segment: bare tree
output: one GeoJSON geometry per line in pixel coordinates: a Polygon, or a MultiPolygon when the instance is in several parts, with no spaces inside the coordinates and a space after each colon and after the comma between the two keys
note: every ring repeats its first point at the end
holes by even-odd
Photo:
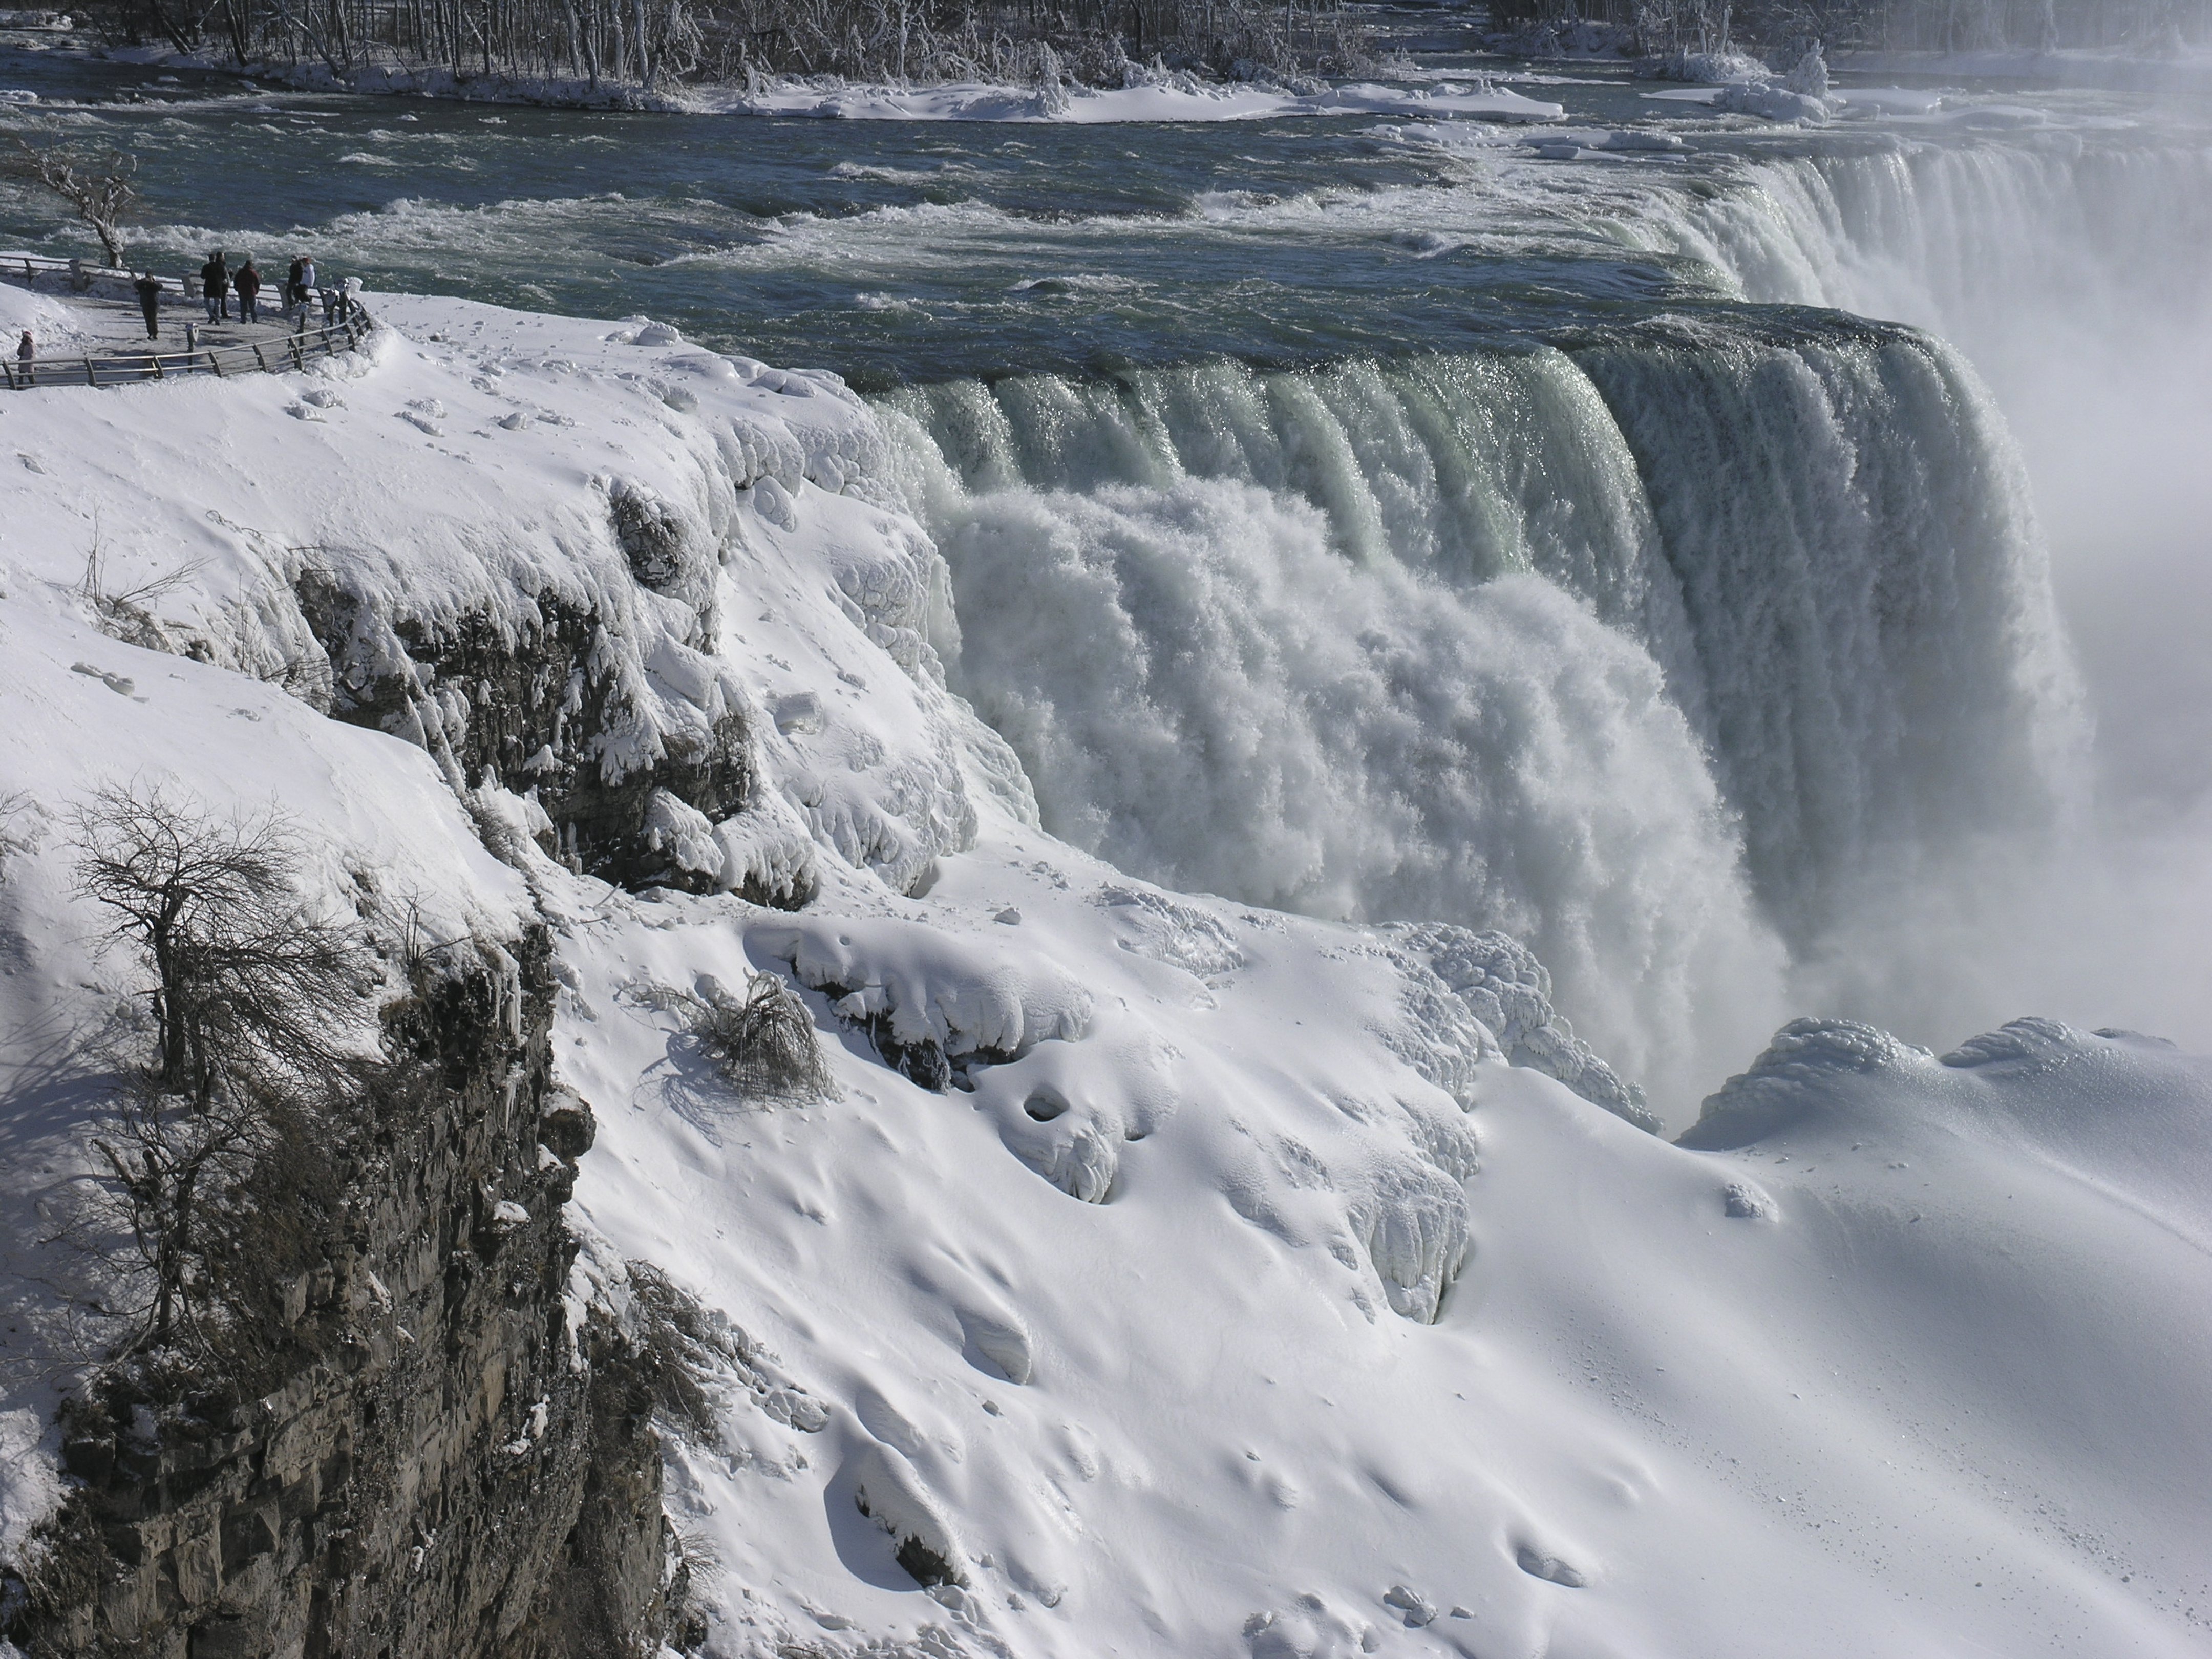
{"type": "Polygon", "coordinates": [[[125,258],[120,222],[138,197],[134,181],[137,163],[134,154],[110,149],[88,161],[74,161],[68,152],[57,147],[39,147],[21,137],[16,140],[19,153],[9,167],[14,175],[40,184],[64,200],[100,239],[106,265],[121,269],[125,258]]]}
{"type": "Polygon", "coordinates": [[[217,818],[189,798],[161,785],[107,786],[72,815],[80,848],[76,888],[114,917],[107,942],[133,951],[149,971],[154,1043],[150,1064],[126,1068],[106,1132],[93,1141],[106,1167],[106,1211],[131,1237],[130,1278],[143,1288],[131,1349],[218,1351],[243,1316],[267,1307],[275,1275],[310,1244],[293,1220],[317,1178],[311,1148],[317,1124],[359,1091],[374,1063],[360,1052],[376,973],[356,931],[301,899],[294,887],[301,856],[287,823],[277,817],[217,818]]]}
{"type": "Polygon", "coordinates": [[[249,1176],[269,1140],[268,1125],[251,1109],[229,1097],[211,1109],[197,1110],[185,1099],[136,1079],[117,1096],[115,1119],[108,1133],[93,1141],[113,1178],[106,1209],[130,1231],[135,1271],[127,1275],[145,1289],[142,1304],[126,1310],[138,1327],[125,1353],[141,1346],[166,1351],[186,1340],[198,1348],[212,1346],[208,1302],[214,1285],[199,1267],[210,1240],[221,1227],[228,1194],[249,1176]]]}
{"type": "Polygon", "coordinates": [[[360,1019],[372,978],[355,932],[300,900],[291,884],[301,858],[288,823],[276,816],[218,820],[192,800],[161,785],[106,786],[73,815],[81,851],[76,890],[113,915],[109,939],[137,950],[156,980],[148,996],[157,1030],[159,1085],[205,1109],[228,1078],[245,1073],[321,1084],[345,1065],[332,1031],[360,1019]]]}

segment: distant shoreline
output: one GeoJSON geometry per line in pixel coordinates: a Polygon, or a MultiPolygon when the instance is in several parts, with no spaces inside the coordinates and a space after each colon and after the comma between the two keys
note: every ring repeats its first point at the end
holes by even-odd
{"type": "Polygon", "coordinates": [[[989,82],[862,82],[832,76],[760,77],[749,83],[690,82],[648,91],[639,83],[462,73],[448,69],[371,65],[337,76],[322,64],[258,63],[241,67],[162,47],[102,47],[42,45],[39,49],[101,63],[233,76],[247,88],[439,100],[502,106],[688,115],[740,115],[812,118],[1083,125],[1202,123],[1336,115],[1444,115],[1539,124],[1563,118],[1562,106],[1500,86],[1498,76],[1478,71],[1424,85],[1267,75],[1246,81],[1212,80],[1186,70],[1136,70],[1121,86],[1027,85],[989,82]]]}

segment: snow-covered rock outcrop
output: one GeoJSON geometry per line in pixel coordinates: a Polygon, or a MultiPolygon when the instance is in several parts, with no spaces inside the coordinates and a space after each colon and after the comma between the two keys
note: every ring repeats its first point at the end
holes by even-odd
{"type": "Polygon", "coordinates": [[[786,730],[760,702],[765,659],[744,670],[726,648],[760,624],[721,612],[721,572],[805,546],[832,582],[837,627],[865,638],[927,685],[935,666],[921,634],[933,555],[866,483],[878,444],[869,413],[837,383],[701,352],[658,326],[508,326],[506,314],[456,303],[415,318],[397,301],[369,355],[325,360],[308,376],[124,390],[111,401],[40,398],[6,508],[20,548],[52,580],[73,580],[95,555],[106,574],[102,626],[115,636],[285,684],[319,708],[423,746],[458,788],[499,787],[537,803],[545,849],[572,866],[629,883],[653,880],[793,904],[811,891],[806,830],[822,831],[846,859],[907,886],[975,831],[951,732],[962,717],[948,699],[917,699],[917,731],[888,734],[827,722],[786,730]],[[784,751],[780,801],[760,787],[764,748],[784,751]]]}

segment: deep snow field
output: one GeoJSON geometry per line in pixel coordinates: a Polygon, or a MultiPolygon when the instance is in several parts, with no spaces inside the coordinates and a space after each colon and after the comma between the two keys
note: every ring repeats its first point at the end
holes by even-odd
{"type": "MultiPolygon", "coordinates": [[[[624,1260],[651,1261],[744,1331],[767,1394],[726,1378],[724,1453],[670,1440],[672,1510],[708,1557],[714,1655],[1468,1656],[1475,1659],[2204,1654],[2212,1645],[2211,1065],[2154,1039],[2025,1021],[1937,1057],[1844,1022],[1790,1027],[1676,1146],[1551,1012],[1533,958],[1494,934],[1336,925],[1153,888],[1047,836],[1012,752],[947,691],[925,626],[945,586],[939,555],[890,484],[878,417],[836,381],[703,351],[665,326],[525,315],[459,301],[381,296],[374,349],[300,375],[12,396],[0,409],[0,1049],[8,1327],[17,1352],[52,1330],[38,1210],[80,1158],[57,1042],[125,988],[69,884],[65,807],[107,780],[168,779],[222,811],[281,806],[311,837],[327,890],[415,906],[441,934],[507,938],[533,909],[557,933],[560,1070],[601,1124],[574,1200],[579,1297],[625,1298],[624,1260]],[[738,706],[750,714],[769,799],[722,827],[672,818],[683,862],[722,883],[811,868],[820,896],[794,914],[720,895],[623,894],[536,853],[528,802],[440,769],[441,732],[465,707],[422,708],[420,744],[325,719],[276,682],[313,643],[293,595],[301,572],[337,566],[423,615],[512,615],[548,587],[600,602],[635,699],[620,769],[684,726],[738,706]],[[805,990],[840,1094],[810,1107],[764,1107],[730,1093],[684,1035],[688,1009],[753,970],[862,990],[842,1008],[805,990]],[[636,587],[608,524],[617,482],[672,502],[720,574],[689,603],[636,587]],[[78,587],[95,540],[112,590],[180,574],[152,605],[179,655],[102,634],[78,587]],[[860,1016],[979,1061],[941,1095],[879,1060],[860,1016]],[[921,1591],[855,1497],[957,1563],[965,1584],[921,1591]]],[[[0,1383],[0,1520],[16,1536],[53,1492],[51,1383],[13,1363],[0,1383]]],[[[3,290],[0,331],[46,324],[52,302],[3,290]]]]}

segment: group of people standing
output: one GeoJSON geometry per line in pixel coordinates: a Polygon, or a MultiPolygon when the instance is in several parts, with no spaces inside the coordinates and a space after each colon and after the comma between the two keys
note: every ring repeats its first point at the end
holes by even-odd
{"type": "MultiPolygon", "coordinates": [[[[250,324],[259,321],[259,301],[265,284],[250,253],[234,271],[228,267],[227,253],[220,250],[211,252],[198,277],[209,322],[230,319],[230,299],[236,297],[239,321],[250,324]]],[[[304,331],[309,307],[319,297],[326,326],[349,321],[360,310],[358,282],[352,279],[327,289],[321,287],[312,255],[303,254],[292,261],[283,283],[282,311],[286,318],[298,317],[304,331]]],[[[136,273],[131,286],[142,309],[149,339],[160,338],[160,308],[165,289],[162,280],[148,271],[136,273]]],[[[30,331],[24,330],[14,351],[19,364],[27,368],[36,362],[36,343],[30,331]]],[[[186,351],[195,350],[193,323],[185,325],[186,351]]],[[[91,283],[88,278],[78,284],[80,293],[91,283]]],[[[182,285],[188,295],[190,281],[182,285]]]]}
{"type": "MultiPolygon", "coordinates": [[[[252,323],[258,320],[258,297],[265,283],[250,253],[234,272],[228,268],[226,252],[219,250],[212,252],[199,273],[209,321],[229,319],[229,298],[235,294],[240,321],[252,323]]],[[[319,286],[313,256],[304,254],[292,260],[283,289],[283,314],[288,317],[304,308],[317,294],[319,286]]]]}

